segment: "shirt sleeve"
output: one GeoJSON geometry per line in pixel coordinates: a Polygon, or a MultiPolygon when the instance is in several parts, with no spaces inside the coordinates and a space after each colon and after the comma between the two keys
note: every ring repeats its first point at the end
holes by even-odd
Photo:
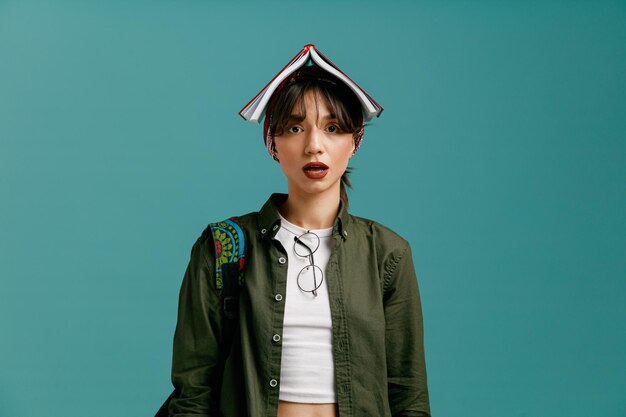
{"type": "Polygon", "coordinates": [[[218,414],[217,408],[221,375],[219,367],[219,344],[222,328],[222,313],[219,294],[215,286],[213,245],[211,237],[204,233],[192,247],[190,260],[185,272],[179,296],[178,316],[173,345],[172,382],[177,393],[169,404],[169,412],[172,417],[203,416],[213,416],[218,414]]]}
{"type": "Polygon", "coordinates": [[[392,253],[385,269],[385,281],[384,304],[386,327],[386,342],[388,393],[391,412],[394,417],[430,416],[430,411],[425,362],[423,339],[423,321],[419,291],[410,248],[408,242],[404,241],[404,245],[392,253]]]}

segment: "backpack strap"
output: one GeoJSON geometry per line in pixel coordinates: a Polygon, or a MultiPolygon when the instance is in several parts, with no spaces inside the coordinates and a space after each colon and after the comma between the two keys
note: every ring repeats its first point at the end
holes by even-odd
{"type": "Polygon", "coordinates": [[[221,291],[223,307],[224,312],[227,319],[233,319],[237,316],[238,307],[239,291],[240,287],[243,283],[243,271],[245,264],[245,235],[238,217],[232,217],[223,221],[209,224],[213,236],[213,240],[215,248],[215,284],[217,289],[221,291]]]}
{"type": "MultiPolygon", "coordinates": [[[[243,229],[237,217],[233,217],[221,222],[213,223],[209,225],[213,235],[215,259],[215,282],[217,289],[221,291],[221,297],[224,316],[222,333],[220,343],[219,358],[217,367],[215,371],[221,382],[226,361],[231,352],[234,338],[238,325],[239,296],[240,288],[243,283],[243,270],[245,263],[245,237],[243,229]]],[[[219,391],[215,396],[220,397],[219,391]]]]}

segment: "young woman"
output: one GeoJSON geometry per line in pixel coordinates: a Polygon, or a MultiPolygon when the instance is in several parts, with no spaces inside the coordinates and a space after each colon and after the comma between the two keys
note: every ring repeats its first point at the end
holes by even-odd
{"type": "Polygon", "coordinates": [[[175,335],[172,378],[177,394],[168,407],[171,416],[251,416],[305,417],[430,416],[423,345],[421,306],[409,242],[377,222],[351,215],[348,211],[347,166],[360,144],[363,133],[363,110],[360,100],[344,82],[315,65],[303,67],[286,79],[272,96],[267,107],[264,134],[267,149],[287,178],[288,194],[273,194],[259,211],[241,216],[238,221],[246,236],[246,262],[236,321],[225,321],[219,290],[215,286],[215,250],[211,233],[205,233],[195,242],[180,292],[178,322],[175,335]],[[233,344],[223,348],[222,339],[225,332],[234,331],[233,344]]]}

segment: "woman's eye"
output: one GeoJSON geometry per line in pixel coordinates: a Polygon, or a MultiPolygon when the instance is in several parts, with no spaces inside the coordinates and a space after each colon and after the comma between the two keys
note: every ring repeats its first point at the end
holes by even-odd
{"type": "Polygon", "coordinates": [[[331,125],[327,127],[327,131],[330,133],[338,133],[340,130],[337,126],[333,125],[331,125]]]}
{"type": "Polygon", "coordinates": [[[299,133],[301,130],[301,128],[296,126],[291,126],[293,127],[289,127],[288,130],[289,133],[299,133]]]}

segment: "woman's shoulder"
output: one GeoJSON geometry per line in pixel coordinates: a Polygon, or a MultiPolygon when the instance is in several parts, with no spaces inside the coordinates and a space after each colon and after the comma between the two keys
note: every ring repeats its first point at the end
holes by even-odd
{"type": "Polygon", "coordinates": [[[377,221],[367,218],[351,215],[351,219],[349,227],[354,235],[374,242],[376,246],[383,247],[389,250],[405,250],[409,244],[407,240],[399,233],[387,226],[377,221]]]}
{"type": "Polygon", "coordinates": [[[217,221],[214,221],[207,224],[194,244],[192,250],[192,254],[195,249],[201,248],[200,252],[211,253],[216,243],[216,239],[219,240],[218,245],[228,243],[232,240],[236,242],[244,242],[244,248],[246,242],[252,237],[258,223],[258,212],[251,212],[243,215],[234,216],[217,221]]]}

